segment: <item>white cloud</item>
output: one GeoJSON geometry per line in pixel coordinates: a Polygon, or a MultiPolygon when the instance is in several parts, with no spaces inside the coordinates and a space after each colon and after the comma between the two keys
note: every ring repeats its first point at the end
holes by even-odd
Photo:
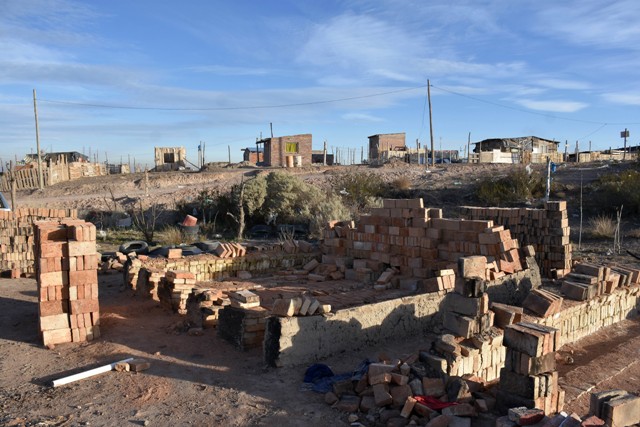
{"type": "Polygon", "coordinates": [[[517,99],[515,102],[527,108],[534,110],[553,112],[570,113],[578,111],[585,108],[589,105],[581,102],[560,100],[540,101],[528,99],[517,99]]]}
{"type": "Polygon", "coordinates": [[[612,103],[626,105],[636,106],[640,106],[640,93],[631,91],[632,92],[616,93],[607,93],[602,95],[604,99],[612,103]]]}

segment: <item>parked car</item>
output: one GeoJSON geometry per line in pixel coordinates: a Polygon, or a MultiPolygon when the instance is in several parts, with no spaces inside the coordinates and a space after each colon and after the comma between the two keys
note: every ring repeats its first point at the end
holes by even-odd
{"type": "Polygon", "coordinates": [[[11,208],[9,204],[0,191],[0,211],[11,211],[11,208]]]}

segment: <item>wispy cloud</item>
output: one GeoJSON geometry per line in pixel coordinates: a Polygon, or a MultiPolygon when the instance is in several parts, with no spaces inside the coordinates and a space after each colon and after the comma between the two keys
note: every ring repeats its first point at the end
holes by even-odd
{"type": "Polygon", "coordinates": [[[602,95],[605,100],[612,103],[625,105],[636,106],[640,106],[640,91],[632,91],[630,92],[606,93],[602,95]]]}
{"type": "Polygon", "coordinates": [[[586,108],[588,104],[581,102],[574,101],[554,100],[541,101],[528,99],[517,99],[515,102],[529,109],[543,111],[565,113],[573,113],[586,108]]]}
{"type": "Polygon", "coordinates": [[[554,34],[572,43],[602,47],[616,47],[628,50],[636,50],[640,48],[640,25],[635,18],[640,15],[640,3],[634,0],[617,0],[613,2],[603,2],[599,0],[584,0],[566,3],[549,4],[542,8],[537,15],[539,31],[543,31],[547,34],[554,34]]]}
{"type": "Polygon", "coordinates": [[[347,121],[354,122],[381,122],[386,121],[382,118],[370,114],[364,113],[347,113],[342,115],[342,118],[347,121]]]}

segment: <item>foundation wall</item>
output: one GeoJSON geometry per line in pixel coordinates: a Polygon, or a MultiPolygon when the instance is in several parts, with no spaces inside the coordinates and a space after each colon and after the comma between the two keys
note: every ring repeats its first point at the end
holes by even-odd
{"type": "MultiPolygon", "coordinates": [[[[527,321],[538,323],[559,329],[561,333],[560,346],[569,344],[596,332],[604,327],[612,325],[625,319],[636,317],[640,314],[640,285],[627,288],[620,288],[608,295],[602,295],[588,301],[580,302],[564,300],[563,309],[557,314],[546,318],[528,317],[527,321]]],[[[434,357],[434,362],[440,362],[444,373],[455,376],[470,374],[491,381],[499,377],[500,370],[505,364],[506,347],[502,346],[502,335],[483,350],[474,349],[469,356],[461,357],[451,360],[442,360],[434,357]]]]}
{"type": "MultiPolygon", "coordinates": [[[[416,295],[337,311],[330,316],[288,317],[270,317],[267,321],[267,327],[264,344],[264,353],[266,364],[273,366],[286,366],[310,363],[343,351],[352,351],[376,345],[387,340],[421,337],[427,332],[433,331],[442,326],[442,308],[447,291],[436,292],[416,295]]],[[[492,282],[488,293],[499,302],[517,301],[532,288],[540,286],[540,277],[536,267],[503,278],[499,281],[492,282]]]]}
{"type": "Polygon", "coordinates": [[[10,271],[12,277],[18,277],[22,274],[35,274],[34,235],[33,225],[35,221],[45,220],[55,218],[77,218],[77,210],[72,210],[37,208],[23,208],[12,211],[0,211],[0,272],[10,271]]]}
{"type": "MultiPolygon", "coordinates": [[[[281,270],[306,264],[310,260],[320,256],[319,252],[313,253],[307,253],[287,254],[283,252],[263,252],[258,254],[252,254],[242,257],[222,259],[212,255],[197,255],[174,260],[156,258],[130,264],[128,271],[128,283],[136,288],[140,270],[145,269],[149,273],[167,272],[171,270],[188,271],[195,274],[196,280],[201,282],[212,281],[217,281],[236,276],[239,271],[262,272],[281,270]]],[[[144,276],[150,277],[151,273],[144,276]]]]}

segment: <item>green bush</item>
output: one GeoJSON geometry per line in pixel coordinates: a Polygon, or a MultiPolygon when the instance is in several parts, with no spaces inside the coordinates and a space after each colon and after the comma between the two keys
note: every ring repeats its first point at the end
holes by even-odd
{"type": "Polygon", "coordinates": [[[477,184],[476,191],[476,197],[482,202],[489,205],[500,206],[519,203],[529,200],[543,197],[546,189],[546,183],[544,177],[540,174],[535,172],[530,174],[523,168],[518,167],[509,173],[507,176],[494,178],[493,177],[485,178],[477,184]]]}
{"type": "MultiPolygon", "coordinates": [[[[276,224],[301,224],[309,226],[309,237],[320,237],[324,225],[331,220],[346,220],[351,219],[351,215],[338,196],[327,193],[314,185],[308,184],[293,175],[282,172],[272,172],[265,176],[261,175],[245,182],[243,203],[247,224],[261,224],[267,222],[272,222],[276,224]]],[[[234,198],[239,196],[239,186],[232,191],[234,198]]]]}

